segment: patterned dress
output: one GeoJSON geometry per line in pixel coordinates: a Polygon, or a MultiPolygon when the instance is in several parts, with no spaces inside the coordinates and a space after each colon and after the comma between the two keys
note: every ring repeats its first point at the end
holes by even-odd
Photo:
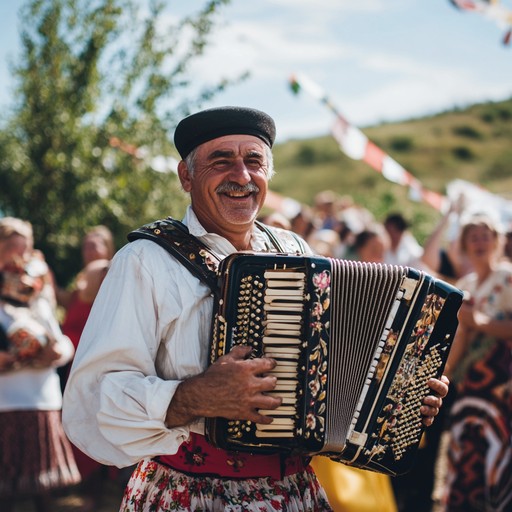
{"type": "Polygon", "coordinates": [[[127,485],[120,512],[190,512],[243,512],[247,511],[260,512],[323,512],[332,511],[312,469],[308,467],[305,471],[291,475],[279,480],[268,477],[249,479],[230,479],[190,475],[177,471],[151,460],[143,460],[138,466],[127,485]]]}
{"type": "MultiPolygon", "coordinates": [[[[512,511],[512,332],[509,339],[497,339],[477,332],[471,341],[466,356],[459,366],[458,374],[453,377],[457,384],[457,398],[451,410],[450,427],[450,444],[448,450],[448,475],[444,503],[446,512],[470,512],[474,511],[503,512],[512,511]]],[[[475,308],[497,319],[512,319],[512,267],[504,264],[489,276],[484,283],[477,284],[475,275],[466,276],[458,285],[470,293],[475,302],[475,308]]]]}

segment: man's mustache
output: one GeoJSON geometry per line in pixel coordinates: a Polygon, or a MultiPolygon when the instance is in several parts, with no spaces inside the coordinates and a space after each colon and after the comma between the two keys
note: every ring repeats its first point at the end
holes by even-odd
{"type": "Polygon", "coordinates": [[[216,192],[219,194],[226,193],[237,193],[241,194],[258,193],[260,190],[258,186],[255,183],[251,182],[247,184],[242,186],[236,183],[232,182],[226,182],[228,183],[223,183],[216,188],[216,192]]]}

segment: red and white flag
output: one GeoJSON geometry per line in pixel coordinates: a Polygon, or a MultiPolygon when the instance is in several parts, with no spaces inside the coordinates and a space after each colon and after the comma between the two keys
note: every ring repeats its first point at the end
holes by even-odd
{"type": "Polygon", "coordinates": [[[344,153],[352,159],[363,161],[390,181],[409,188],[409,194],[412,200],[425,202],[441,212],[446,202],[446,197],[436,192],[425,189],[420,181],[374,143],[358,128],[350,123],[332,103],[320,87],[308,78],[302,75],[293,75],[290,80],[291,89],[296,93],[303,89],[327,106],[336,116],[332,131],[333,136],[344,153]]]}

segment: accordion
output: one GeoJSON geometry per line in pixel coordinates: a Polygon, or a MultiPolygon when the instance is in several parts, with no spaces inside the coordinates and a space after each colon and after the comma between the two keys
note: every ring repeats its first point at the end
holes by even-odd
{"type": "Polygon", "coordinates": [[[429,392],[428,379],[441,376],[457,326],[457,313],[462,301],[462,291],[425,273],[408,267],[351,261],[324,257],[275,254],[236,253],[223,260],[219,268],[221,292],[216,299],[212,328],[210,364],[239,344],[251,345],[253,357],[273,357],[278,363],[272,372],[277,378],[276,388],[272,393],[282,398],[282,405],[275,410],[259,411],[274,419],[270,425],[220,418],[206,418],[206,436],[212,445],[229,450],[259,453],[281,452],[293,454],[323,455],[342,463],[391,475],[402,474],[411,469],[423,430],[420,408],[423,399],[429,392]]]}

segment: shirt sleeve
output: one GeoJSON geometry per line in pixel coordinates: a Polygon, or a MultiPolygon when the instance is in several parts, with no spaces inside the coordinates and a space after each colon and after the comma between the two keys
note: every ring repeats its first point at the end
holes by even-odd
{"type": "Polygon", "coordinates": [[[141,241],[126,245],[115,257],[97,296],[78,346],[71,373],[65,388],[63,408],[63,422],[66,432],[73,443],[90,456],[101,463],[122,467],[134,464],[143,458],[168,453],[175,453],[180,445],[189,435],[189,427],[169,429],[165,426],[164,421],[168,406],[181,379],[177,378],[165,378],[157,373],[156,362],[160,343],[172,330],[172,323],[180,311],[179,294],[180,284],[168,271],[162,258],[172,259],[152,242],[141,241]]]}

